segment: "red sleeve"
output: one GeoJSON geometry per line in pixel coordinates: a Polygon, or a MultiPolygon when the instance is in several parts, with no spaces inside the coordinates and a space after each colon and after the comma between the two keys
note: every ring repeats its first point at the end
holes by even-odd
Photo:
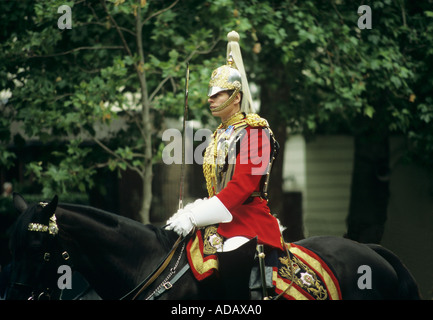
{"type": "Polygon", "coordinates": [[[236,159],[236,166],[232,178],[227,185],[217,196],[229,211],[238,206],[243,204],[252,193],[256,191],[260,191],[260,183],[262,176],[266,173],[270,155],[270,142],[268,132],[261,128],[254,128],[246,127],[247,134],[241,139],[240,150],[236,159]]]}

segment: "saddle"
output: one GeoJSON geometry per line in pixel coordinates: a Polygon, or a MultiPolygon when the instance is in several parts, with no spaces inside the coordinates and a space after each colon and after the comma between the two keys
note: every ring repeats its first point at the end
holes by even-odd
{"type": "Polygon", "coordinates": [[[270,248],[265,248],[264,257],[264,263],[260,267],[260,259],[257,250],[257,238],[251,240],[235,250],[226,252],[217,252],[216,249],[222,244],[216,233],[216,229],[211,226],[197,231],[195,237],[191,238],[187,246],[187,256],[192,271],[197,280],[201,281],[216,273],[224,291],[224,297],[228,299],[249,299],[280,298],[292,300],[341,300],[341,293],[338,281],[330,267],[315,253],[294,243],[286,243],[286,251],[270,248]]]}

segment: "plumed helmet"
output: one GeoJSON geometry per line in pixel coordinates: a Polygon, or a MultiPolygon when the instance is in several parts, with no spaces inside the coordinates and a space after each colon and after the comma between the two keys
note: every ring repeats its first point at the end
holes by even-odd
{"type": "Polygon", "coordinates": [[[230,65],[223,65],[213,71],[209,84],[209,88],[208,95],[209,97],[217,93],[222,91],[233,90],[237,90],[238,92],[242,90],[242,82],[241,75],[238,70],[234,68],[230,65]]]}
{"type": "Polygon", "coordinates": [[[239,34],[232,30],[227,36],[228,40],[227,51],[227,64],[219,67],[213,71],[210,80],[208,94],[209,97],[219,92],[224,91],[234,90],[234,92],[227,102],[223,106],[227,106],[237,93],[242,92],[243,95],[241,107],[241,111],[248,113],[252,113],[252,100],[244,67],[239,44],[239,34]]]}

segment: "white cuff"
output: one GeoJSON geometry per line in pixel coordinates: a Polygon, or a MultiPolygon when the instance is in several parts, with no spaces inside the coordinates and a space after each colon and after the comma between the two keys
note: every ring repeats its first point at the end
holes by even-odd
{"type": "Polygon", "coordinates": [[[220,223],[226,223],[231,222],[233,218],[231,214],[221,201],[215,196],[200,202],[190,209],[192,216],[193,224],[198,227],[203,227],[209,225],[220,223]]]}

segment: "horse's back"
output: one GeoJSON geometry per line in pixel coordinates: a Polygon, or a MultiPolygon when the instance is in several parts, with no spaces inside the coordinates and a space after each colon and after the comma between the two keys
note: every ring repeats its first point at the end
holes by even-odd
{"type": "Polygon", "coordinates": [[[382,246],[375,244],[368,244],[368,248],[369,247],[382,257],[387,260],[387,262],[391,264],[398,276],[399,280],[398,296],[400,299],[411,300],[417,300],[422,299],[415,279],[410,272],[402,262],[394,253],[387,249],[382,246]]]}
{"type": "Polygon", "coordinates": [[[409,272],[403,265],[397,257],[389,251],[378,245],[374,246],[367,245],[343,238],[327,236],[319,236],[303,239],[294,243],[314,252],[325,261],[338,279],[343,299],[404,299],[417,298],[413,287],[417,287],[409,272]],[[410,291],[403,289],[405,285],[410,291]]]}

